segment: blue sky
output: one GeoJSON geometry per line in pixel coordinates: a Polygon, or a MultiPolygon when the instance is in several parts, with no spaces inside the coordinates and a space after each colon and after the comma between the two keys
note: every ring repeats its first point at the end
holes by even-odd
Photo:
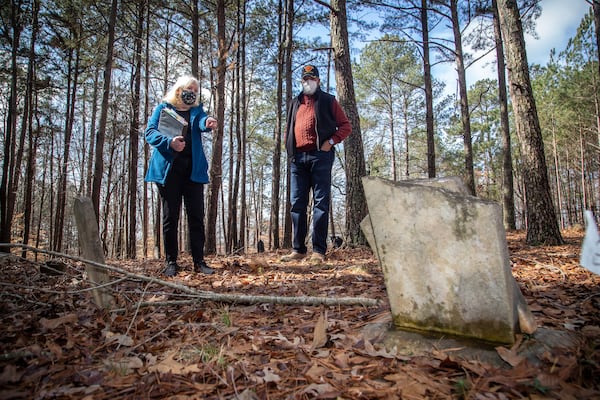
{"type": "Polygon", "coordinates": [[[533,63],[544,64],[548,61],[551,49],[555,48],[559,51],[564,49],[569,39],[574,36],[583,17],[589,10],[591,6],[584,0],[542,0],[540,4],[542,8],[542,13],[540,17],[537,21],[536,30],[539,36],[539,40],[526,35],[526,43],[528,55],[528,62],[533,63]]]}
{"type": "MultiPolygon", "coordinates": [[[[549,60],[550,54],[553,47],[558,52],[564,50],[569,39],[574,36],[582,19],[592,6],[584,0],[542,0],[540,3],[542,12],[536,23],[538,39],[526,34],[525,37],[528,62],[542,65],[546,65],[549,60]]],[[[495,51],[467,70],[467,80],[469,86],[478,80],[489,77],[493,79],[497,78],[495,67],[489,64],[495,64],[495,51]]],[[[452,65],[438,66],[433,73],[436,78],[446,82],[448,87],[446,89],[449,94],[455,92],[456,73],[452,65]]]]}
{"type": "MultiPolygon", "coordinates": [[[[542,9],[541,14],[536,23],[537,38],[525,34],[528,60],[530,64],[534,63],[544,65],[548,62],[550,53],[553,48],[559,52],[564,49],[569,39],[573,37],[583,17],[592,6],[584,0],[541,0],[540,4],[542,9]]],[[[475,64],[469,67],[467,71],[467,82],[469,86],[478,80],[486,78],[497,78],[495,67],[495,52],[492,52],[475,64]]],[[[457,79],[454,65],[450,63],[434,65],[432,72],[435,78],[446,83],[446,93],[451,94],[456,92],[456,83],[457,79]]],[[[298,34],[304,36],[320,36],[322,40],[328,40],[328,28],[311,25],[302,29],[298,34]]],[[[351,42],[351,47],[360,49],[364,43],[351,42]]],[[[376,18],[372,12],[361,16],[365,19],[376,18]]],[[[369,35],[370,40],[377,39],[378,35],[374,32],[369,35]]],[[[448,31],[447,37],[452,38],[452,32],[448,31]]],[[[473,53],[468,48],[464,50],[473,53]]]]}

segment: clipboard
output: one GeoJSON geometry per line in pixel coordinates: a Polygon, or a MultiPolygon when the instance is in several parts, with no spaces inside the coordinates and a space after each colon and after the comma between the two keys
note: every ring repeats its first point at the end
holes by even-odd
{"type": "Polygon", "coordinates": [[[188,124],[187,121],[173,110],[168,107],[164,107],[161,111],[159,119],[158,129],[161,133],[170,137],[183,136],[187,131],[188,124]]]}

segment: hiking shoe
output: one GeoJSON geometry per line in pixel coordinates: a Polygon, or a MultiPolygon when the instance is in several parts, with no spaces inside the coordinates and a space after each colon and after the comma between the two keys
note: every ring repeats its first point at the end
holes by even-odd
{"type": "Polygon", "coordinates": [[[306,254],[300,253],[296,251],[292,251],[290,254],[283,256],[280,259],[280,261],[285,262],[297,260],[301,260],[305,258],[306,256],[306,254]]]}
{"type": "Polygon", "coordinates": [[[171,261],[166,264],[164,271],[163,269],[163,274],[168,277],[172,277],[176,275],[179,272],[180,268],[176,262],[175,261],[171,261]]]}
{"type": "Polygon", "coordinates": [[[325,255],[317,252],[313,252],[309,260],[309,263],[313,265],[319,265],[325,262],[326,258],[325,255]]]}
{"type": "Polygon", "coordinates": [[[213,268],[208,267],[206,263],[203,261],[198,262],[194,263],[194,272],[198,273],[202,273],[207,275],[211,275],[215,272],[213,268]]]}

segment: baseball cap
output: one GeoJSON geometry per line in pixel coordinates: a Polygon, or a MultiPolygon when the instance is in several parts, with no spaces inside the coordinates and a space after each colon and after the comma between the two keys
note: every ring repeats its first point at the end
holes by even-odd
{"type": "Polygon", "coordinates": [[[317,67],[313,65],[305,65],[302,69],[302,79],[304,79],[310,77],[315,78],[319,78],[319,73],[317,67]]]}

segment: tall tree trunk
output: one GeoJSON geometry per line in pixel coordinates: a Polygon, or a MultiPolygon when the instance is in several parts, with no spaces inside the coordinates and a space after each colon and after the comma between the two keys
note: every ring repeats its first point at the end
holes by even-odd
{"type": "Polygon", "coordinates": [[[451,18],[454,37],[455,53],[456,68],[458,76],[462,126],[463,128],[463,139],[465,156],[465,166],[464,177],[465,183],[470,193],[474,196],[476,195],[474,174],[471,130],[470,119],[470,112],[468,103],[466,77],[462,44],[462,36],[460,28],[460,23],[458,15],[458,0],[451,0],[450,3],[451,18]]]}
{"type": "Polygon", "coordinates": [[[106,58],[103,81],[103,92],[100,118],[96,140],[95,162],[94,175],[92,189],[92,200],[97,222],[99,222],[100,200],[100,194],[102,182],[104,165],[104,159],[103,155],[108,113],[112,72],[113,55],[115,36],[115,29],[117,14],[118,0],[112,0],[108,29],[108,38],[106,58]]]}
{"type": "Polygon", "coordinates": [[[331,0],[331,8],[330,21],[336,83],[336,89],[340,104],[347,115],[352,127],[352,133],[344,142],[344,146],[346,165],[346,233],[351,244],[366,244],[366,239],[360,228],[360,223],[368,213],[366,199],[361,180],[366,174],[362,136],[360,126],[360,120],[356,102],[351,65],[347,26],[346,0],[331,0]]]}
{"type": "MultiPolygon", "coordinates": [[[[148,119],[150,107],[149,106],[149,98],[150,74],[147,73],[150,69],[150,4],[146,8],[146,14],[145,45],[145,50],[144,71],[146,71],[144,81],[144,109],[143,116],[145,122],[148,119]]],[[[149,215],[148,184],[144,178],[143,180],[142,220],[142,246],[144,259],[148,258],[148,235],[149,215]]],[[[145,140],[143,143],[144,165],[143,172],[147,171],[150,153],[149,150],[150,146],[145,140]]]]}
{"type": "Polygon", "coordinates": [[[562,211],[562,192],[560,176],[560,164],[558,152],[558,148],[556,139],[555,124],[554,117],[551,117],[551,124],[553,152],[554,168],[555,173],[556,195],[556,200],[557,208],[559,213],[558,217],[559,221],[559,227],[564,230],[565,224],[562,211]]]}
{"type": "MultiPolygon", "coordinates": [[[[23,241],[25,245],[29,244],[29,239],[31,227],[33,210],[32,206],[33,188],[33,184],[35,173],[35,156],[37,148],[37,141],[33,131],[34,99],[36,96],[36,92],[34,83],[36,75],[35,62],[36,56],[35,47],[39,30],[38,18],[39,12],[39,0],[33,0],[32,5],[32,23],[29,53],[29,59],[26,84],[27,92],[24,115],[28,116],[26,121],[28,142],[27,151],[27,163],[25,179],[24,204],[23,241]]],[[[22,250],[21,258],[26,258],[26,251],[22,250]]]]}
{"type": "Polygon", "coordinates": [[[217,72],[216,93],[216,112],[219,123],[217,128],[213,130],[212,153],[209,175],[211,182],[209,186],[207,206],[205,253],[212,254],[216,253],[216,232],[218,205],[219,194],[222,181],[222,157],[223,135],[224,130],[223,126],[225,111],[225,83],[227,63],[227,55],[228,51],[225,27],[225,0],[217,0],[216,4],[217,26],[218,59],[216,68],[217,72]]]}
{"type": "Polygon", "coordinates": [[[563,243],[552,201],[549,183],[542,136],[534,97],[531,84],[521,20],[516,0],[501,0],[497,3],[505,47],[505,51],[516,130],[520,142],[522,157],[523,178],[525,190],[527,217],[527,243],[534,245],[540,244],[555,245],[563,243]]]}
{"type": "Polygon", "coordinates": [[[409,123],[409,96],[405,94],[403,97],[403,123],[404,127],[405,147],[405,175],[408,180],[410,177],[410,164],[409,166],[410,158],[410,143],[409,139],[410,134],[409,123]]]}
{"type": "MultiPolygon", "coordinates": [[[[600,0],[592,0],[592,8],[594,17],[595,29],[596,49],[600,55],[600,0]]],[[[600,145],[600,112],[598,112],[598,106],[596,102],[596,115],[597,131],[598,145],[600,145]]],[[[600,82],[600,57],[599,55],[598,66],[598,79],[600,82]]],[[[598,176],[598,183],[600,187],[600,176],[598,176]]],[[[600,155],[598,157],[600,160],[600,155]]]]}
{"type": "MultiPolygon", "coordinates": [[[[293,32],[295,16],[294,4],[294,0],[287,0],[286,5],[285,44],[285,57],[286,95],[285,99],[286,109],[286,116],[289,111],[288,107],[293,95],[292,73],[293,69],[292,63],[293,47],[293,32]]],[[[284,233],[282,247],[287,248],[292,247],[292,226],[291,213],[290,192],[290,163],[286,161],[286,184],[284,222],[284,233]]]]}
{"type": "MultiPolygon", "coordinates": [[[[32,211],[32,190],[34,178],[35,166],[35,158],[36,142],[33,131],[34,99],[36,95],[36,91],[34,83],[36,74],[35,62],[36,58],[35,48],[39,29],[38,19],[39,9],[39,0],[33,0],[32,5],[32,18],[26,82],[26,94],[24,102],[22,129],[23,141],[27,136],[27,160],[23,201],[23,227],[22,242],[27,245],[29,240],[32,211]]],[[[21,256],[26,258],[26,251],[23,250],[21,256]]],[[[18,185],[14,185],[15,191],[18,185]]],[[[20,148],[24,149],[23,144],[20,148]]]]}
{"type": "Polygon", "coordinates": [[[421,0],[421,23],[423,46],[423,61],[426,116],[427,148],[428,172],[428,177],[432,178],[436,177],[435,150],[434,116],[433,111],[433,94],[431,70],[429,36],[427,0],[421,0]]]}
{"type": "Polygon", "coordinates": [[[240,136],[239,101],[239,76],[240,72],[239,53],[239,46],[236,52],[236,67],[233,71],[233,81],[231,93],[232,100],[230,114],[232,116],[230,124],[229,134],[230,144],[229,159],[230,183],[228,189],[228,215],[226,237],[226,245],[227,253],[231,254],[236,251],[237,225],[237,202],[239,187],[239,173],[240,145],[239,140],[240,136]]]}
{"type": "MultiPolygon", "coordinates": [[[[63,158],[60,170],[57,194],[56,211],[54,228],[52,240],[52,249],[57,252],[62,251],[63,232],[67,193],[67,181],[68,167],[70,160],[70,150],[74,119],[76,98],[78,85],[80,52],[79,47],[73,50],[69,50],[69,56],[68,69],[66,105],[67,111],[65,121],[65,127],[63,149],[63,158]],[[70,62],[75,51],[75,59],[74,63],[70,62]]],[[[77,32],[74,42],[79,43],[80,34],[77,32]]]]}
{"type": "MultiPolygon", "coordinates": [[[[592,7],[594,19],[595,27],[595,37],[597,49],[598,52],[600,52],[600,0],[592,0],[592,7]]],[[[598,77],[600,80],[600,63],[598,63],[598,77]]],[[[600,116],[599,119],[600,121],[600,116]]]]}
{"type": "Polygon", "coordinates": [[[86,185],[84,193],[91,198],[92,193],[93,171],[94,159],[96,140],[95,136],[98,111],[98,88],[99,74],[95,73],[94,76],[94,82],[92,94],[92,110],[88,153],[86,169],[86,185]]]}
{"type": "Polygon", "coordinates": [[[278,46],[277,63],[276,116],[274,139],[274,148],[272,160],[273,169],[272,180],[271,213],[270,217],[271,221],[271,249],[280,249],[280,227],[279,218],[280,212],[281,152],[282,119],[283,93],[283,74],[285,50],[285,44],[283,39],[284,35],[283,12],[283,0],[278,0],[278,46]]]}
{"type": "Polygon", "coordinates": [[[192,10],[191,16],[192,34],[191,63],[191,72],[192,76],[198,79],[200,78],[199,75],[199,15],[198,0],[194,0],[191,2],[192,10]]]}
{"type": "Polygon", "coordinates": [[[246,161],[247,139],[246,130],[248,117],[247,112],[248,108],[246,102],[247,101],[246,94],[246,28],[246,1],[241,1],[240,9],[239,11],[241,15],[240,28],[241,33],[240,38],[240,61],[241,65],[240,70],[241,77],[239,90],[240,96],[241,129],[241,146],[240,153],[242,174],[241,175],[241,189],[240,198],[241,202],[240,209],[240,223],[238,243],[237,247],[242,248],[247,252],[247,232],[246,234],[247,225],[246,221],[247,217],[246,183],[247,184],[246,174],[247,165],[246,161]]]}
{"type": "MultiPolygon", "coordinates": [[[[0,243],[11,243],[12,220],[14,207],[14,196],[11,195],[12,181],[14,174],[15,140],[16,134],[17,102],[17,86],[18,72],[17,57],[19,49],[20,37],[22,29],[22,24],[21,19],[24,12],[21,8],[21,2],[11,1],[10,8],[10,27],[12,31],[11,50],[11,72],[10,93],[8,101],[8,110],[6,127],[4,138],[4,160],[1,180],[0,181],[0,243]]],[[[5,252],[10,252],[9,248],[4,248],[0,247],[0,251],[5,252]]]]}
{"type": "Polygon", "coordinates": [[[142,59],[145,8],[146,4],[145,0],[137,3],[137,12],[135,46],[135,51],[133,75],[132,106],[133,115],[131,121],[129,140],[129,166],[128,171],[129,175],[128,190],[129,212],[128,232],[126,248],[126,256],[131,259],[136,259],[137,213],[138,167],[139,136],[140,134],[140,109],[141,87],[142,59]]]}
{"type": "MultiPolygon", "coordinates": [[[[41,240],[41,229],[43,218],[43,214],[45,206],[46,191],[41,191],[39,199],[37,203],[39,204],[36,230],[34,246],[39,248],[41,240]]],[[[47,174],[49,168],[42,168],[41,186],[46,188],[47,174]]],[[[43,159],[43,165],[51,164],[48,159],[52,159],[50,152],[44,152],[43,159]]],[[[36,118],[36,126],[40,126],[39,119],[36,118]]],[[[37,261],[37,252],[35,258],[37,261]]]]}
{"type": "Polygon", "coordinates": [[[506,68],[503,49],[503,43],[500,23],[498,13],[497,0],[492,0],[492,6],[497,65],[498,77],[498,97],[500,108],[500,116],[502,143],[502,163],[503,167],[502,176],[502,201],[504,226],[506,230],[515,230],[516,228],[514,197],[514,190],[511,141],[508,108],[506,84],[506,68]]]}

